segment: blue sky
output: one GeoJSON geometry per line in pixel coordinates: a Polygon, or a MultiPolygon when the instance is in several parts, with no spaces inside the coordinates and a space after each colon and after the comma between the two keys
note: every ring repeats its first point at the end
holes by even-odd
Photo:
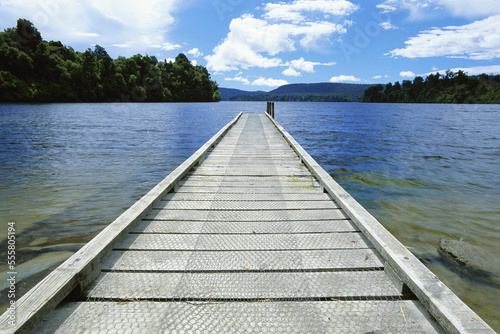
{"type": "Polygon", "coordinates": [[[99,44],[104,47],[112,57],[129,56],[139,53],[154,55],[160,60],[171,59],[183,51],[193,62],[207,67],[219,86],[249,90],[270,90],[287,83],[335,82],[358,83],[384,83],[412,79],[417,75],[424,75],[438,71],[463,69],[470,74],[489,73],[500,74],[500,0],[373,0],[369,1],[325,0],[263,1],[248,0],[0,0],[0,29],[14,27],[18,17],[26,18],[33,22],[46,40],[58,40],[80,52],[99,44]]]}

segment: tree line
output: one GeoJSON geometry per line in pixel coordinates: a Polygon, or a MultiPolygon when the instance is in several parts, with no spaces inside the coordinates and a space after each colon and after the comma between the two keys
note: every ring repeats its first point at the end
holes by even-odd
{"type": "Polygon", "coordinates": [[[183,53],[179,54],[174,61],[158,61],[155,56],[143,56],[138,54],[128,58],[122,57],[113,60],[102,46],[96,45],[93,50],[89,49],[84,52],[75,52],[73,48],[65,46],[59,41],[44,41],[39,32],[29,20],[19,19],[15,28],[9,28],[0,33],[0,102],[205,102],[220,101],[221,97],[216,81],[210,81],[210,75],[205,67],[193,65],[183,53]]]}
{"type": "Polygon", "coordinates": [[[480,103],[489,104],[500,103],[500,75],[490,75],[482,74],[478,76],[469,76],[462,70],[455,72],[449,70],[444,74],[437,73],[429,75],[425,79],[418,75],[413,81],[407,80],[401,82],[389,83],[384,86],[380,84],[370,87],[366,90],[362,102],[411,103],[455,103],[459,104],[468,103],[480,103]]]}

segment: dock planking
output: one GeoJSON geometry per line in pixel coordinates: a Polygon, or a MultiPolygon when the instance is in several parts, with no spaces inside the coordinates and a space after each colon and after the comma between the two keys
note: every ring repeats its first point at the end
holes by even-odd
{"type": "MultiPolygon", "coordinates": [[[[94,239],[19,301],[20,323],[11,331],[28,332],[34,328],[36,333],[103,332],[207,332],[263,332],[310,333],[419,332],[423,333],[464,332],[493,333],[492,329],[464,304],[329,176],[278,123],[265,114],[240,114],[181,166],[94,239]]],[[[0,326],[8,331],[4,313],[0,326]]]]}

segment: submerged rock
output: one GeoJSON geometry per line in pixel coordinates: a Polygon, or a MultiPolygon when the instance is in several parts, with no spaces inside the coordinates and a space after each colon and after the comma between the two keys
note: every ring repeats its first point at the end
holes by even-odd
{"type": "Polygon", "coordinates": [[[441,255],[451,261],[462,269],[469,271],[472,274],[490,278],[496,284],[500,283],[500,259],[493,255],[492,252],[460,240],[454,240],[441,238],[439,244],[439,248],[438,250],[441,255]]]}

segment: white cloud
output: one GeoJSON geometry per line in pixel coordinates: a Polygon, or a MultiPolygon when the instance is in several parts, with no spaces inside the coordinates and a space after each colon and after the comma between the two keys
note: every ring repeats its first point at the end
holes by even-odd
{"type": "Polygon", "coordinates": [[[297,77],[302,75],[302,74],[294,69],[295,68],[290,67],[288,68],[281,73],[285,75],[286,76],[295,76],[297,77]]]}
{"type": "Polygon", "coordinates": [[[203,56],[203,53],[198,50],[200,49],[196,48],[194,48],[190,50],[186,53],[193,55],[196,58],[203,56]]]}
{"type": "Polygon", "coordinates": [[[232,81],[241,82],[245,84],[245,85],[249,85],[250,83],[250,82],[247,78],[239,77],[241,76],[236,76],[233,78],[226,78],[223,80],[228,81],[232,81]]]}
{"type": "Polygon", "coordinates": [[[345,81],[352,82],[358,82],[362,80],[352,75],[341,75],[339,76],[335,76],[330,79],[330,82],[336,83],[341,82],[347,82],[345,81]]]}
{"type": "Polygon", "coordinates": [[[375,75],[377,76],[373,76],[372,79],[378,79],[385,78],[389,78],[389,76],[387,75],[381,76],[383,75],[375,75]]]}
{"type": "MultiPolygon", "coordinates": [[[[302,36],[299,42],[302,47],[307,51],[318,48],[318,42],[331,35],[334,33],[343,34],[347,32],[346,28],[340,24],[336,24],[326,21],[321,22],[308,22],[307,24],[299,25],[293,25],[283,24],[283,26],[288,26],[290,37],[297,37],[302,36]]],[[[349,24],[346,21],[345,24],[349,24]]]]}
{"type": "MultiPolygon", "coordinates": [[[[472,67],[464,68],[466,67],[457,68],[453,68],[449,69],[453,72],[457,72],[461,70],[465,72],[469,75],[479,75],[484,73],[489,74],[496,74],[494,75],[500,74],[500,65],[493,65],[489,66],[480,66],[472,67]]],[[[419,75],[422,76],[427,76],[431,74],[434,74],[439,72],[441,74],[445,74],[448,69],[443,70],[438,70],[438,68],[434,67],[433,66],[433,71],[428,73],[422,74],[419,75]]]]}
{"type": "Polygon", "coordinates": [[[388,19],[388,21],[383,22],[379,24],[382,29],[387,30],[393,30],[398,28],[392,24],[390,19],[389,21],[388,19]]]}
{"type": "Polygon", "coordinates": [[[396,1],[392,0],[388,0],[390,1],[386,1],[382,4],[377,5],[376,7],[383,10],[383,13],[388,13],[393,12],[397,10],[397,7],[394,5],[396,1]]]}
{"type": "Polygon", "coordinates": [[[321,13],[323,16],[328,14],[336,16],[345,16],[350,14],[357,10],[360,6],[355,5],[348,1],[344,0],[296,0],[291,3],[286,3],[282,2],[276,3],[267,3],[264,8],[266,12],[264,17],[271,20],[290,21],[294,23],[304,22],[306,19],[305,13],[321,13]]]}
{"type": "Polygon", "coordinates": [[[288,38],[288,33],[285,27],[278,25],[270,25],[264,20],[257,19],[250,15],[245,15],[237,19],[233,19],[230,25],[230,31],[224,41],[214,48],[213,54],[205,57],[209,69],[217,71],[225,71],[237,69],[239,67],[246,68],[256,66],[264,68],[277,67],[282,63],[281,59],[262,56],[261,53],[266,53],[270,55],[274,55],[280,52],[291,51],[295,50],[294,44],[292,40],[288,38]]]}
{"type": "Polygon", "coordinates": [[[416,76],[414,72],[410,71],[402,71],[401,73],[400,71],[400,76],[403,77],[408,78],[412,78],[416,76]]]}
{"type": "Polygon", "coordinates": [[[396,49],[390,52],[393,57],[400,56],[410,58],[443,56],[474,59],[491,59],[500,57],[500,15],[496,15],[483,20],[478,21],[462,26],[450,26],[442,28],[433,28],[432,30],[424,31],[417,36],[411,38],[405,42],[406,48],[396,49]]]}
{"type": "Polygon", "coordinates": [[[254,80],[252,83],[253,86],[261,86],[276,87],[284,85],[287,85],[288,83],[287,81],[279,79],[265,78],[261,77],[261,78],[254,80]]]}
{"type": "Polygon", "coordinates": [[[376,6],[378,8],[382,10],[382,13],[391,13],[400,10],[404,10],[409,12],[409,18],[412,20],[420,20],[425,18],[429,16],[429,9],[436,9],[436,3],[441,0],[387,0],[382,3],[376,6]],[[435,6],[430,6],[432,4],[435,6]]]}
{"type": "Polygon", "coordinates": [[[88,32],[73,32],[69,34],[80,37],[83,37],[96,38],[100,36],[98,33],[88,32]]]}
{"type": "Polygon", "coordinates": [[[458,17],[475,18],[485,18],[493,15],[500,14],[500,5],[498,0],[421,0],[387,0],[375,7],[380,9],[385,13],[390,13],[398,10],[406,10],[410,12],[410,19],[419,20],[428,18],[436,9],[448,12],[450,15],[458,17]]]}
{"type": "Polygon", "coordinates": [[[132,43],[133,42],[129,41],[121,44],[112,44],[112,46],[120,48],[130,48],[132,45],[132,43]]]}
{"type": "Polygon", "coordinates": [[[291,60],[290,65],[294,68],[305,72],[314,73],[314,66],[318,65],[329,66],[337,64],[335,62],[325,63],[307,61],[302,57],[296,60],[291,60]]]}
{"type": "Polygon", "coordinates": [[[500,14],[500,4],[498,0],[439,0],[439,3],[443,5],[451,14],[455,16],[459,16],[471,18],[476,17],[487,17],[491,15],[500,14]]]}
{"type": "Polygon", "coordinates": [[[296,51],[299,46],[306,51],[319,48],[324,43],[331,43],[328,38],[333,34],[344,34],[350,22],[345,19],[342,24],[334,23],[332,19],[326,17],[329,15],[346,16],[359,8],[346,0],[297,0],[289,4],[281,3],[269,3],[264,6],[264,14],[259,18],[246,14],[231,21],[228,34],[225,39],[214,48],[212,54],[205,57],[208,69],[216,71],[225,71],[253,67],[267,68],[285,65],[281,59],[274,56],[280,53],[296,51]],[[318,13],[322,15],[318,18],[318,13]]]}
{"type": "Polygon", "coordinates": [[[78,43],[109,45],[125,48],[149,48],[153,45],[159,46],[165,43],[164,35],[175,22],[173,14],[178,10],[183,3],[179,0],[145,0],[140,2],[133,0],[88,0],[84,2],[77,0],[53,0],[49,1],[29,0],[2,0],[1,5],[2,18],[9,17],[23,17],[29,19],[40,31],[45,40],[60,40],[65,44],[74,45],[78,43]]]}
{"type": "Polygon", "coordinates": [[[177,49],[181,47],[182,46],[178,44],[164,43],[163,44],[161,47],[161,49],[165,51],[169,51],[177,49]]]}

